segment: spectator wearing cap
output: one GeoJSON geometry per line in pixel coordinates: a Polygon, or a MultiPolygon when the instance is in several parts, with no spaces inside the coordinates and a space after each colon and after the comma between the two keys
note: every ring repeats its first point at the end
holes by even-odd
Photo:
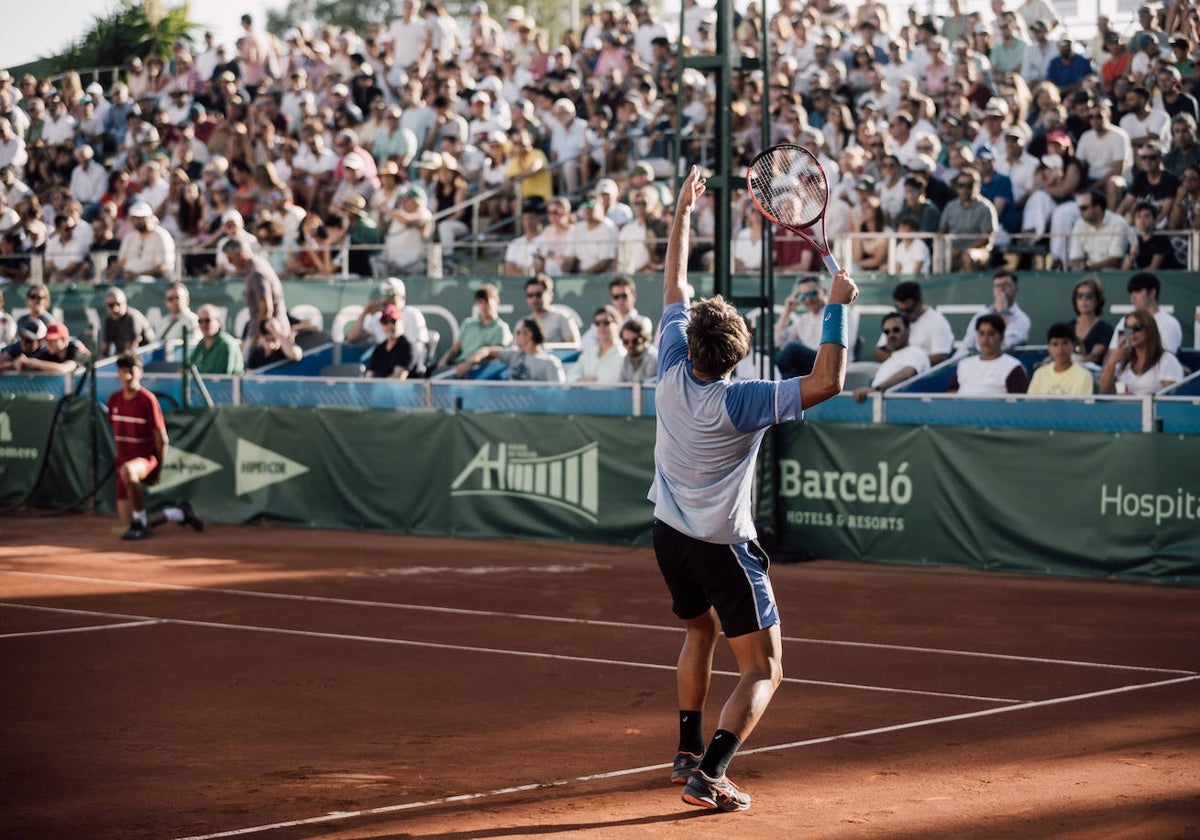
{"type": "MultiPolygon", "coordinates": [[[[18,360],[34,357],[43,348],[43,344],[47,331],[47,325],[39,320],[30,320],[25,327],[18,332],[14,330],[15,338],[10,342],[6,341],[6,345],[0,351],[0,371],[20,370],[23,363],[18,360]]],[[[12,325],[11,318],[8,323],[12,325]]]]}
{"type": "Polygon", "coordinates": [[[399,203],[389,210],[389,219],[384,244],[384,258],[389,269],[403,273],[422,273],[426,267],[426,251],[434,226],[433,214],[429,211],[427,194],[424,188],[418,184],[409,184],[401,188],[399,203]]]}
{"type": "Polygon", "coordinates": [[[240,269],[231,262],[225,254],[225,245],[232,240],[242,241],[254,253],[259,250],[259,244],[252,234],[246,230],[243,216],[237,209],[229,208],[221,216],[220,238],[216,242],[216,258],[214,266],[207,279],[216,279],[233,277],[240,274],[240,269]]]}
{"type": "Polygon", "coordinates": [[[142,312],[128,305],[127,297],[122,289],[113,287],[106,292],[104,303],[107,314],[102,328],[99,346],[100,355],[107,356],[118,355],[127,351],[134,351],[155,341],[156,335],[148,320],[142,312]]]}
{"type": "Polygon", "coordinates": [[[616,181],[610,178],[601,178],[595,184],[595,193],[597,200],[604,210],[606,216],[619,229],[633,220],[634,214],[630,206],[619,201],[620,192],[616,181]]]}
{"type": "Polygon", "coordinates": [[[618,244],[618,229],[606,216],[604,209],[594,195],[589,194],[580,205],[581,223],[575,226],[571,252],[572,258],[572,273],[591,274],[607,273],[612,270],[616,263],[618,244]]]}
{"type": "Polygon", "coordinates": [[[170,233],[160,226],[150,206],[144,202],[135,200],[126,213],[134,229],[123,238],[115,260],[109,263],[109,277],[114,280],[135,280],[139,282],[151,282],[168,279],[174,272],[176,255],[176,245],[170,233]]]}
{"type": "Polygon", "coordinates": [[[1051,58],[1046,68],[1045,79],[1057,86],[1063,97],[1078,89],[1086,78],[1095,74],[1095,69],[1090,58],[1083,54],[1076,52],[1073,39],[1065,33],[1058,40],[1058,54],[1051,58]]]}
{"type": "Polygon", "coordinates": [[[379,283],[376,297],[368,301],[359,316],[350,327],[346,337],[347,342],[356,344],[368,342],[378,344],[386,338],[386,331],[381,323],[381,314],[388,306],[398,313],[403,325],[404,333],[414,343],[421,365],[425,365],[425,355],[429,339],[429,331],[424,315],[419,309],[407,305],[406,286],[402,279],[391,277],[379,283]]]}
{"type": "Polygon", "coordinates": [[[66,326],[61,323],[54,323],[45,328],[45,340],[43,346],[35,352],[32,357],[24,356],[14,361],[14,370],[56,373],[70,373],[85,363],[91,355],[82,342],[71,337],[66,326]]]}
{"type": "Polygon", "coordinates": [[[1009,242],[1009,234],[1018,232],[1021,218],[1019,214],[1011,180],[1009,177],[998,172],[995,167],[995,152],[989,147],[983,147],[978,152],[975,163],[980,175],[980,195],[992,203],[995,208],[1000,227],[997,232],[996,245],[1003,246],[1009,242]]]}
{"type": "Polygon", "coordinates": [[[364,207],[369,203],[374,192],[375,188],[365,174],[366,165],[363,157],[355,152],[349,152],[342,160],[340,164],[340,174],[335,178],[333,194],[330,199],[330,206],[335,209],[341,207],[351,196],[362,200],[364,207]]]}
{"type": "Polygon", "coordinates": [[[1182,180],[1187,168],[1200,168],[1200,145],[1197,141],[1197,120],[1187,113],[1181,113],[1172,118],[1171,130],[1172,134],[1172,143],[1164,158],[1164,168],[1182,180]]]}
{"type": "Polygon", "coordinates": [[[1164,110],[1153,107],[1149,90],[1144,85],[1132,85],[1125,95],[1125,103],[1126,113],[1122,116],[1119,124],[1121,129],[1126,133],[1135,152],[1148,143],[1167,145],[1170,141],[1170,115],[1164,110]]]}
{"type": "Polygon", "coordinates": [[[982,126],[971,143],[974,152],[985,146],[995,149],[1003,146],[1003,137],[1005,129],[1005,122],[1009,114],[1009,109],[1007,103],[998,97],[994,97],[988,101],[982,115],[982,126]]]}
{"type": "Polygon", "coordinates": [[[385,304],[378,314],[380,327],[384,333],[384,339],[375,345],[367,364],[366,376],[372,378],[391,378],[403,380],[413,376],[419,376],[423,371],[423,365],[418,362],[415,344],[406,333],[404,324],[399,308],[393,304],[385,304]]]}
{"type": "Polygon", "coordinates": [[[336,205],[337,211],[342,217],[344,221],[342,241],[348,248],[348,269],[351,275],[363,277],[376,275],[372,264],[381,251],[379,247],[384,241],[384,235],[367,210],[367,203],[359,194],[348,194],[336,205]]]}
{"type": "Polygon", "coordinates": [[[1035,178],[1039,162],[1027,149],[1030,133],[1024,124],[1015,124],[1005,128],[1003,148],[995,151],[993,164],[997,172],[1008,177],[1012,185],[1013,199],[1019,214],[1023,210],[1026,200],[1035,188],[1035,178]]]}
{"type": "Polygon", "coordinates": [[[573,101],[567,98],[560,98],[555,101],[552,107],[550,124],[551,136],[549,159],[558,167],[560,185],[564,193],[573,194],[579,190],[582,176],[581,158],[587,152],[587,122],[577,116],[576,107],[573,101]]]}

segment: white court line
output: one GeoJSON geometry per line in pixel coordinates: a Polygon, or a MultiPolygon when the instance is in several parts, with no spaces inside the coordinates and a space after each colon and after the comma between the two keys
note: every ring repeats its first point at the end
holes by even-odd
{"type": "MultiPolygon", "coordinates": [[[[0,602],[1,607],[72,614],[143,620],[147,623],[168,624],[216,629],[234,630],[332,640],[360,642],[459,652],[478,653],[621,667],[626,667],[676,672],[677,664],[661,664],[518,650],[336,633],[186,619],[137,616],[5,602],[0,602]]],[[[853,690],[934,697],[990,703],[1015,704],[1024,701],[1008,698],[1001,698],[880,686],[785,677],[784,682],[795,684],[842,688],[853,690]]],[[[737,677],[738,672],[714,670],[713,675],[737,677]]]]}
{"type": "MultiPolygon", "coordinates": [[[[682,627],[557,616],[445,607],[282,593],[238,589],[136,581],[0,569],[0,575],[54,579],[117,586],[132,586],[149,589],[164,589],[221,594],[263,599],[304,602],[491,618],[502,618],[590,626],[678,633],[684,632],[682,627]]],[[[950,655],[1069,666],[1137,671],[1167,674],[1190,675],[1198,672],[1186,670],[1155,668],[1078,660],[1045,658],[983,652],[874,643],[855,642],[784,636],[783,641],[809,644],[854,646],[876,649],[950,655]]]]}
{"type": "Polygon", "coordinates": [[[27,637],[63,634],[80,633],[139,627],[164,623],[159,619],[146,619],[146,620],[126,622],[126,623],[103,625],[95,625],[83,627],[0,634],[0,640],[27,637]]]}
{"type": "MultiPolygon", "coordinates": [[[[339,811],[320,816],[187,837],[178,840],[213,840],[281,829],[341,821],[362,817],[372,817],[410,810],[560,786],[576,782],[586,782],[667,770],[671,764],[658,764],[582,776],[543,784],[529,784],[483,792],[464,794],[429,800],[354,811],[339,811]]],[[[1007,713],[1171,685],[1200,679],[1200,674],[1142,684],[1138,684],[998,708],[904,723],[739,751],[739,755],[755,754],[794,749],[836,741],[853,739],[1007,713]]]]}

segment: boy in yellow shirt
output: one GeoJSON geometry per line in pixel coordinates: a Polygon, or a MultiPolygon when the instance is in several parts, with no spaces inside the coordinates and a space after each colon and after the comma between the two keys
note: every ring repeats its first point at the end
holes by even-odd
{"type": "Polygon", "coordinates": [[[1072,355],[1076,341],[1074,326],[1069,323],[1056,323],[1049,328],[1047,336],[1048,352],[1052,362],[1036,369],[1027,392],[1031,395],[1091,395],[1094,391],[1094,381],[1091,373],[1073,360],[1072,355]]]}

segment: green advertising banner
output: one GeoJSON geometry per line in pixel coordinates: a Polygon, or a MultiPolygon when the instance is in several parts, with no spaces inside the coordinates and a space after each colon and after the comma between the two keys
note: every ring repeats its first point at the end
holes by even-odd
{"type": "Polygon", "coordinates": [[[654,421],[641,418],[579,417],[566,418],[542,415],[242,407],[210,412],[176,413],[167,418],[172,445],[159,482],[150,495],[162,505],[184,495],[205,515],[219,521],[248,521],[257,517],[312,527],[357,528],[479,537],[522,537],[614,543],[648,543],[651,508],[645,497],[652,475],[654,421]]]}
{"type": "MultiPolygon", "coordinates": [[[[777,536],[776,554],[1071,575],[1137,577],[1200,583],[1200,437],[1195,436],[803,423],[779,428],[777,490],[759,500],[763,534],[777,536]]],[[[156,509],[184,497],[215,522],[247,522],[260,517],[301,526],[477,537],[508,537],[644,545],[650,542],[652,509],[645,497],[653,476],[654,421],[650,418],[246,406],[166,415],[171,448],[149,506],[156,509]]],[[[0,397],[0,505],[63,509],[81,505],[99,480],[98,508],[112,512],[112,439],[100,411],[84,398],[57,401],[25,395],[0,397]]]]}
{"type": "Polygon", "coordinates": [[[786,428],[781,445],[779,506],[781,546],[788,553],[883,562],[957,565],[1054,574],[1145,577],[1200,581],[1200,439],[1193,436],[1133,435],[1005,429],[1002,434],[986,429],[798,424],[786,428]]]}

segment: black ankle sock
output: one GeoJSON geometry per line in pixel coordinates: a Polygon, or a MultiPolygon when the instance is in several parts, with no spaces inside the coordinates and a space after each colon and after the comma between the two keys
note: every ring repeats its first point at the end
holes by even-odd
{"type": "Polygon", "coordinates": [[[734,734],[726,730],[718,729],[714,735],[705,753],[699,768],[703,774],[712,779],[717,779],[725,775],[728,765],[740,746],[741,742],[734,734]]]}
{"type": "Polygon", "coordinates": [[[702,732],[702,712],[695,710],[679,710],[679,751],[686,752],[696,755],[701,755],[704,751],[704,742],[702,732]]]}

